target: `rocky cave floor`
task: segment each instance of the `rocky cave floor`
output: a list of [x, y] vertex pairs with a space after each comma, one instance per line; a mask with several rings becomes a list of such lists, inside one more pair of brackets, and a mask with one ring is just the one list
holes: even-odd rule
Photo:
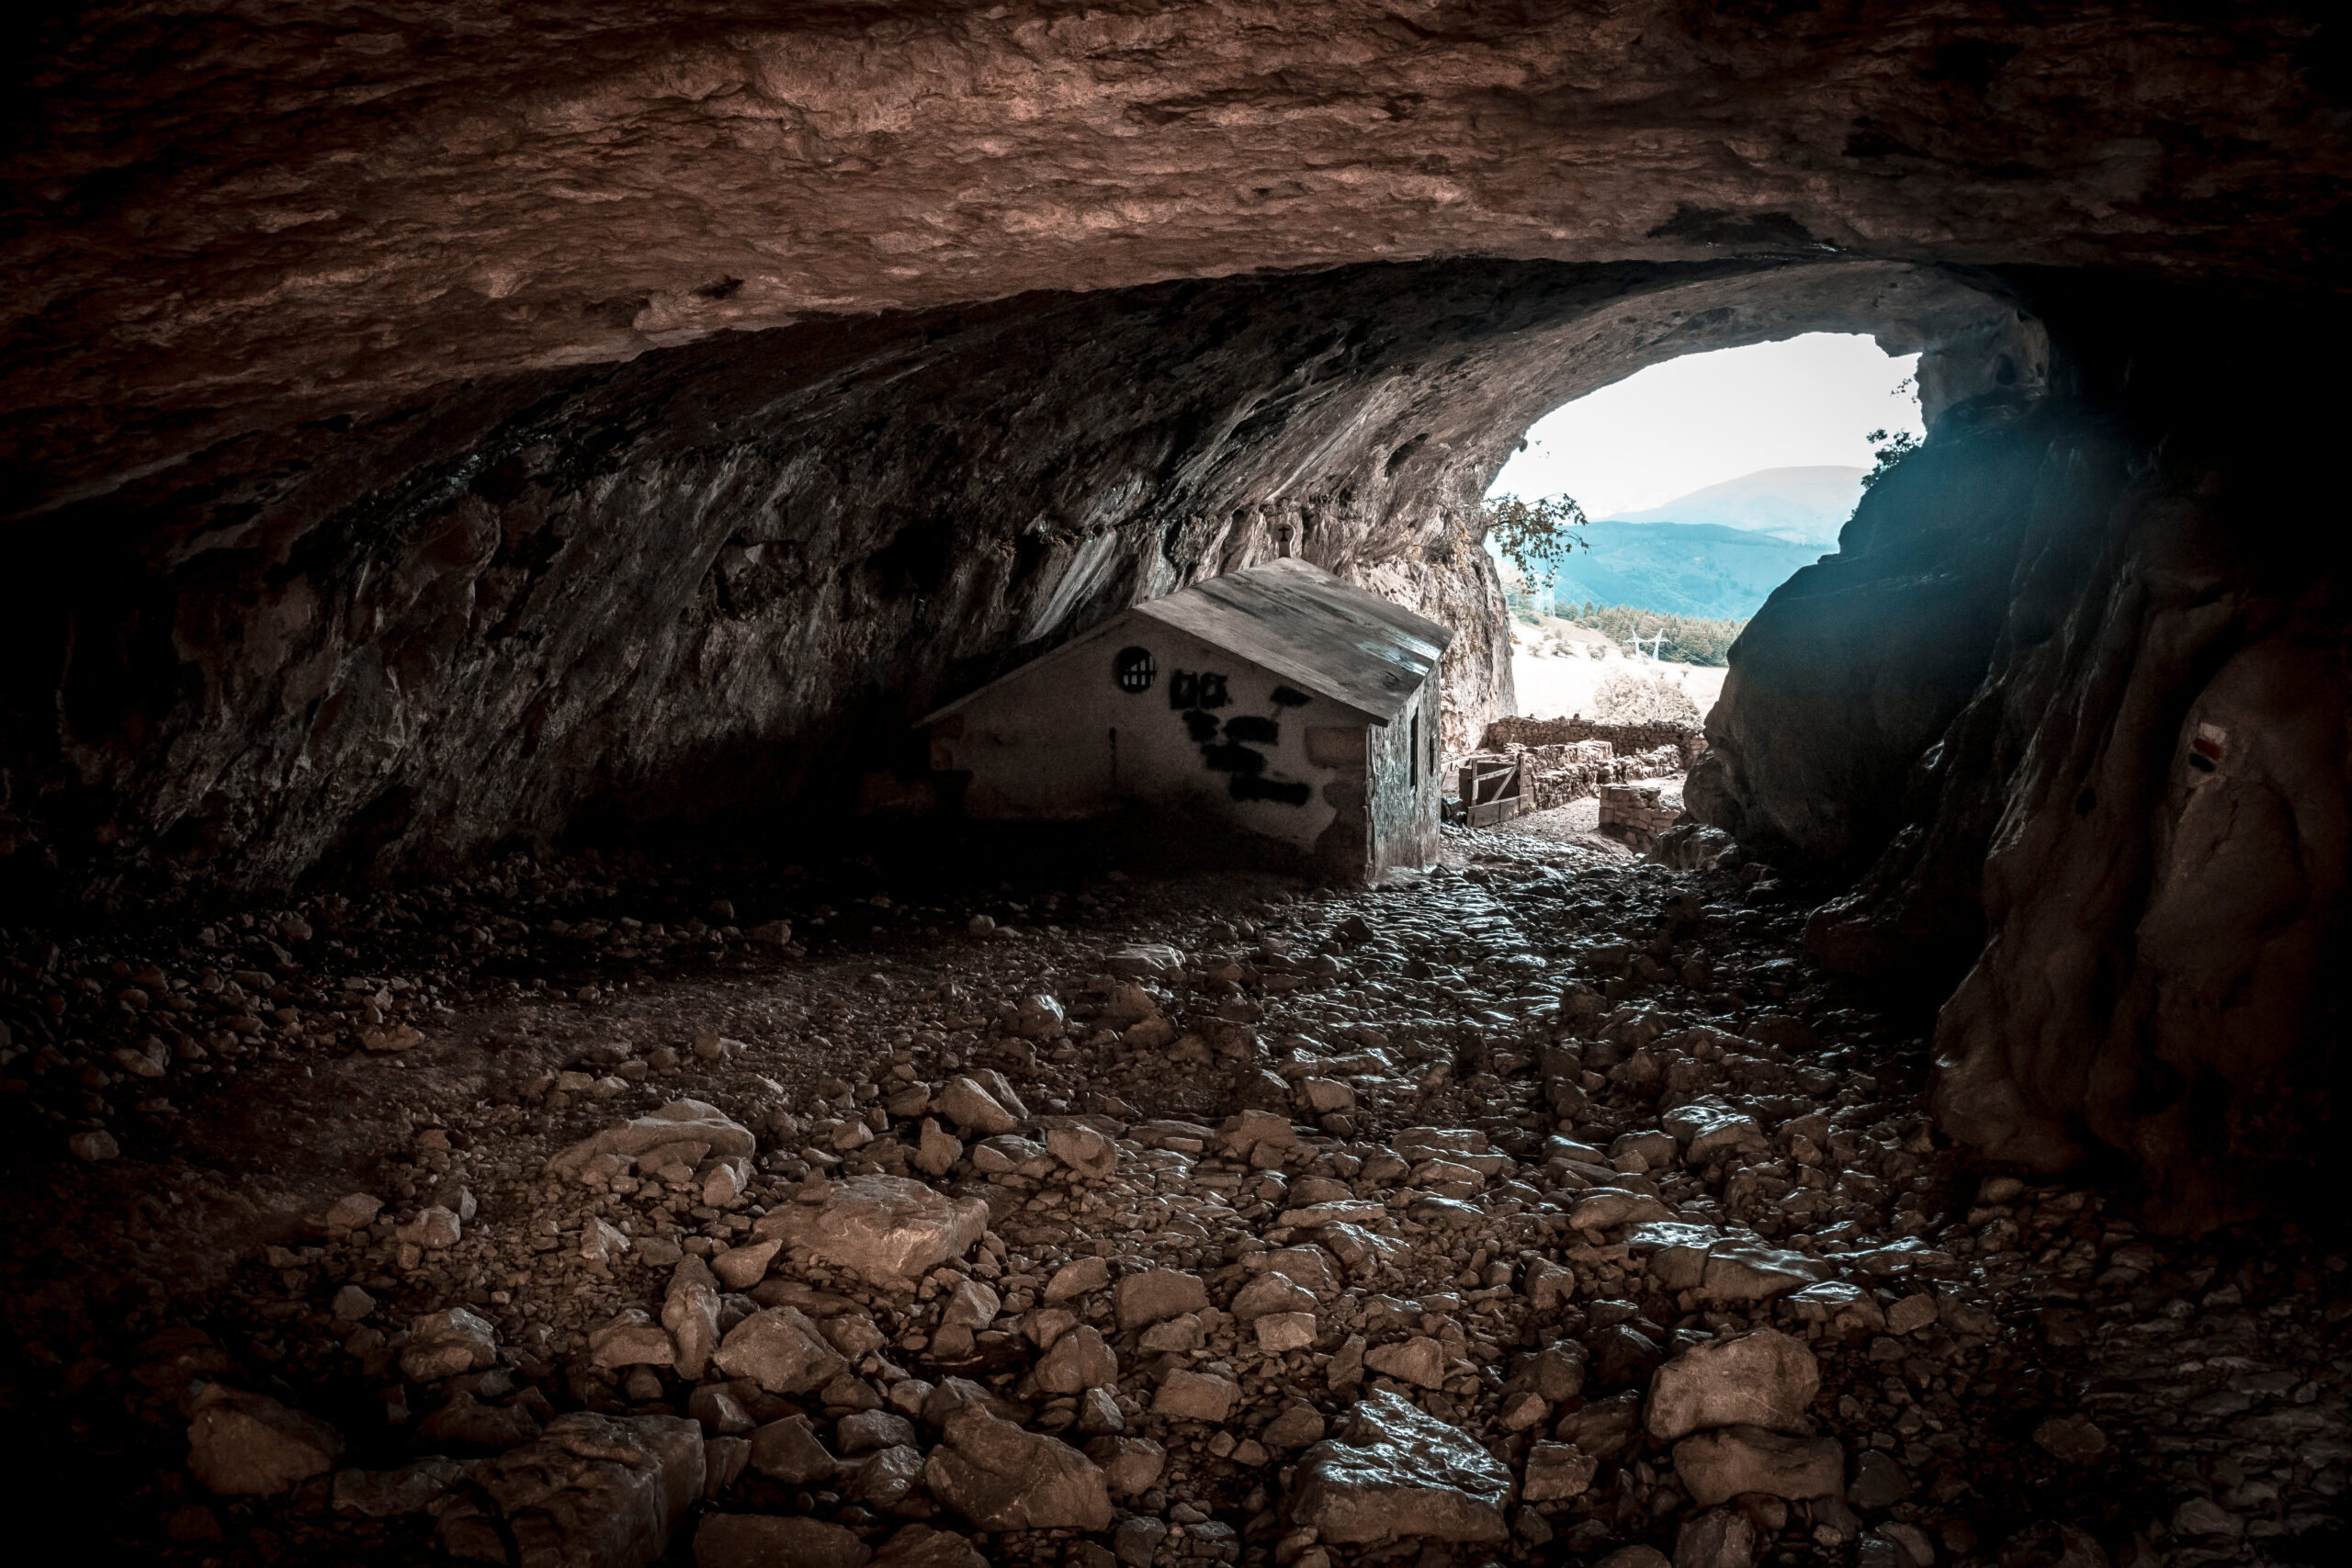
[[951, 873], [911, 854], [824, 866], [519, 857], [477, 880], [193, 920], [6, 934], [0, 1107], [19, 1163], [7, 1220], [8, 1410], [20, 1481], [75, 1518], [85, 1557], [179, 1562], [858, 1563], [1529, 1562], [2057, 1565], [2342, 1561], [2352, 1303], [2341, 1245], [2278, 1218], [2191, 1240], [2143, 1233], [2124, 1193], [1974, 1168], [1926, 1122], [1919, 1021], [1883, 1017], [1806, 971], [1799, 888], [1773, 874], [1679, 874], [1593, 846], [1583, 825], [1539, 818], [1447, 839], [1447, 864], [1408, 887], [1342, 891], [1242, 872], [1131, 880], [1083, 858]]

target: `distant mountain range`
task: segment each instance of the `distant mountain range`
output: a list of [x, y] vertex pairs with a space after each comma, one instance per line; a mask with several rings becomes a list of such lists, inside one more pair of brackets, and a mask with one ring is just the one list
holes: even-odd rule
[[1772, 590], [1800, 568], [1813, 563], [1826, 551], [1821, 543], [1797, 543], [1772, 534], [1711, 524], [1607, 521], [1590, 524], [1582, 531], [1589, 548], [1576, 551], [1559, 571], [1549, 595], [1564, 613], [1589, 601], [1712, 619], [1744, 619], [1752, 615]]
[[1614, 523], [1705, 525], [1776, 536], [1792, 541], [1831, 547], [1860, 499], [1865, 468], [1842, 466], [1770, 468], [1712, 485], [1657, 506], [1597, 520]]
[[1596, 520], [1583, 530], [1588, 549], [1577, 551], [1561, 570], [1549, 595], [1564, 611], [1589, 601], [1710, 619], [1746, 619], [1790, 575], [1835, 547], [1838, 535], [1861, 495], [1862, 468], [1842, 465], [1766, 468], [1702, 489], [1657, 507]]

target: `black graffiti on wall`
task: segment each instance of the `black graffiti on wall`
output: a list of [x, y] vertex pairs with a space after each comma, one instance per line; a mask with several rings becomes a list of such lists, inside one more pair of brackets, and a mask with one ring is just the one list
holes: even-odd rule
[[1279, 743], [1280, 730], [1277, 720], [1251, 716], [1238, 716], [1226, 721], [1224, 728], [1225, 736], [1230, 741], [1272, 745]]
[[[1221, 720], [1211, 709], [1226, 707], [1231, 701], [1228, 678], [1222, 673], [1171, 671], [1169, 688], [1171, 706], [1182, 710], [1189, 738], [1200, 747], [1205, 768], [1228, 775], [1228, 792], [1235, 800], [1265, 800], [1304, 807], [1313, 793], [1306, 782], [1266, 777], [1271, 757], [1256, 748], [1279, 745], [1281, 726], [1275, 717], [1239, 714]], [[1310, 699], [1286, 686], [1276, 688], [1272, 697], [1277, 707], [1297, 705]]]
[[1230, 701], [1227, 686], [1227, 677], [1220, 673], [1196, 673], [1179, 670], [1172, 671], [1169, 689], [1170, 706], [1176, 709], [1215, 709], [1226, 706]]

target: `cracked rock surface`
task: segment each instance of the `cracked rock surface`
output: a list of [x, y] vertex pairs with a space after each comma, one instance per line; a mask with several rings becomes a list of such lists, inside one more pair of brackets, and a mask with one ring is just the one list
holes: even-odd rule
[[237, 434], [377, 411], [439, 384], [601, 362], [809, 319], [970, 305], [1042, 288], [1076, 290], [1475, 254], [1575, 262], [1679, 261], [1761, 252], [2281, 277], [2323, 276], [2337, 258], [2329, 217], [2346, 167], [2324, 17], [2295, 6], [2085, 5], [2028, 20], [1990, 0], [1954, 0], [1930, 17], [1870, 10], [1773, 18], [1643, 0], [1595, 13], [1301, 0], [1271, 13], [1183, 3], [1136, 15], [1043, 5], [887, 4], [782, 12], [733, 0], [674, 0], [646, 15], [558, 0], [486, 10], [387, 0], [358, 18], [309, 0], [258, 17], [229, 7], [167, 24], [130, 7], [96, 6], [50, 29], [31, 71], [53, 134], [5, 165], [14, 206], [6, 253], [16, 348], [0, 388], [0, 457], [36, 459], [52, 483], [118, 475]]

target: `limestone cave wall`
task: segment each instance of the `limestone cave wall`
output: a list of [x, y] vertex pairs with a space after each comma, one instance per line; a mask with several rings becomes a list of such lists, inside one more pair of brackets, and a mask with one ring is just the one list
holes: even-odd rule
[[1991, 1156], [2052, 1171], [2120, 1152], [2176, 1224], [2203, 1224], [2248, 1213], [2320, 1157], [2342, 1102], [2347, 753], [2344, 546], [2322, 517], [2334, 489], [2326, 409], [2307, 398], [2298, 367], [2342, 340], [2342, 316], [2327, 303], [2273, 304], [2301, 322], [2292, 352], [2267, 337], [2267, 310], [2072, 277], [2019, 280], [2056, 339], [2050, 394], [1963, 410], [1865, 498], [1836, 556], [1777, 592], [1740, 641], [1691, 799], [1703, 816], [1758, 842], [1865, 872], [1812, 918], [1808, 942], [1818, 958], [1936, 1015], [1937, 1109], [1945, 1128]]

